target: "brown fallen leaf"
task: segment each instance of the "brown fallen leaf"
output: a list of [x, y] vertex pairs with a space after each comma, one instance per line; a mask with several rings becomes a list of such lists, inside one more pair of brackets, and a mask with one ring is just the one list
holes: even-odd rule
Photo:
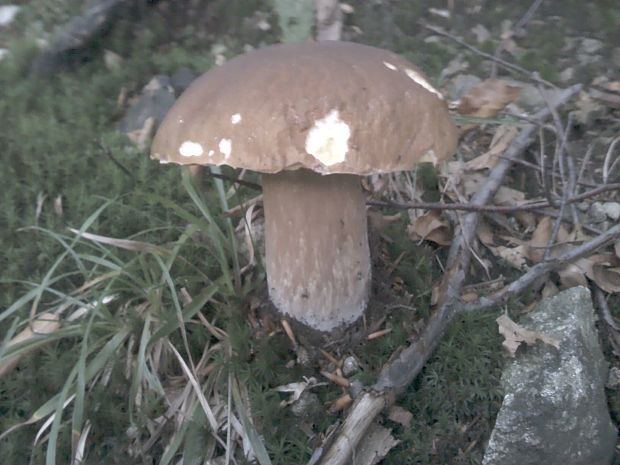
[[534, 263], [538, 263], [542, 261], [547, 245], [551, 236], [553, 221], [551, 217], [543, 217], [539, 222], [530, 239], [526, 247], [526, 257]]
[[465, 169], [472, 171], [476, 171], [486, 169], [491, 169], [496, 165], [500, 158], [499, 157], [509, 146], [518, 133], [518, 128], [515, 126], [501, 125], [496, 130], [488, 150], [483, 154], [465, 163]]
[[491, 228], [487, 221], [482, 218], [477, 229], [476, 228], [476, 233], [478, 238], [483, 244], [492, 246], [494, 243], [494, 236]]
[[573, 263], [568, 265], [561, 269], [557, 272], [560, 278], [561, 289], [566, 289], [578, 286], [583, 286], [587, 287], [588, 285], [584, 270], [578, 265]]
[[424, 240], [431, 241], [443, 246], [451, 244], [452, 236], [448, 223], [441, 217], [441, 212], [435, 210], [427, 213], [415, 219], [413, 223], [408, 226], [407, 230], [411, 237], [417, 240]]
[[592, 274], [591, 278], [603, 291], [610, 293], [616, 293], [620, 292], [620, 267], [612, 267], [608, 264], [600, 263], [602, 264], [594, 264], [592, 268]]
[[526, 264], [525, 253], [526, 248], [524, 245], [520, 245], [512, 248], [503, 246], [493, 247], [489, 246], [489, 248], [494, 255], [501, 258], [513, 267], [519, 270], [523, 270]]
[[526, 329], [514, 322], [507, 314], [504, 314], [495, 320], [498, 324], [498, 331], [505, 339], [502, 344], [508, 351], [510, 356], [514, 357], [519, 346], [523, 343], [532, 346], [539, 340], [546, 344], [550, 345], [559, 350], [560, 344], [558, 340], [539, 332]]
[[469, 116], [483, 118], [490, 118], [495, 116], [509, 104], [515, 100], [519, 95], [521, 88], [507, 81], [498, 79], [487, 79], [471, 89], [462, 97], [457, 110], [459, 114]]

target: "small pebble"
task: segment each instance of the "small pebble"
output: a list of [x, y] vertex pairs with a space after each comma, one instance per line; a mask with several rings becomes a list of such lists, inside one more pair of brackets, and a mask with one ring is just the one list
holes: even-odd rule
[[359, 363], [355, 357], [353, 356], [349, 356], [344, 359], [343, 365], [342, 368], [343, 375], [347, 377], [355, 373], [359, 370]]
[[589, 215], [593, 223], [599, 223], [604, 222], [607, 218], [607, 214], [601, 202], [594, 202], [591, 206], [589, 211]]
[[606, 216], [612, 220], [617, 221], [620, 217], [620, 203], [616, 202], [606, 202], [602, 204], [602, 210], [605, 212]]

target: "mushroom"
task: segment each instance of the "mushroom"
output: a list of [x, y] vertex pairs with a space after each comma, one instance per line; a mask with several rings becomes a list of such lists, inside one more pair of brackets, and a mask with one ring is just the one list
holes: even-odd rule
[[262, 173], [265, 222], [265, 262], [270, 300], [280, 312], [316, 330], [328, 332], [361, 318], [368, 302], [371, 277], [365, 199], [359, 176], [412, 169], [420, 160], [437, 161], [455, 152], [457, 133], [442, 96], [418, 68], [392, 52], [359, 44], [343, 42], [322, 42], [268, 46], [235, 58], [201, 76], [186, 90], [166, 116], [154, 139], [151, 157], [163, 163], [228, 165]]

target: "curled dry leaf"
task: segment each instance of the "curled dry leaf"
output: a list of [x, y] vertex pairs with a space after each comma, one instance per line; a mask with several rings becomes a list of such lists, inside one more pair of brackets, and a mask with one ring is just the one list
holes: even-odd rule
[[505, 340], [502, 344], [508, 351], [511, 357], [514, 357], [519, 346], [523, 343], [530, 345], [534, 345], [539, 340], [546, 344], [550, 345], [559, 350], [560, 344], [558, 340], [539, 332], [529, 330], [517, 324], [507, 315], [505, 314], [496, 319], [499, 333], [503, 336]]
[[521, 89], [508, 81], [497, 79], [487, 79], [471, 89], [462, 97], [459, 105], [457, 111], [462, 115], [483, 118], [490, 118], [495, 116], [518, 97]]
[[503, 246], [493, 247], [489, 246], [489, 248], [494, 255], [501, 258], [513, 267], [519, 270], [523, 270], [526, 264], [525, 253], [526, 247], [522, 245], [512, 248]]
[[289, 399], [280, 402], [280, 406], [283, 407], [292, 404], [297, 401], [305, 390], [313, 387], [325, 385], [325, 383], [318, 383], [315, 377], [305, 378], [304, 376], [304, 381], [291, 383], [285, 385], [281, 385], [274, 388], [275, 391], [279, 392], [290, 393]]
[[538, 263], [542, 261], [547, 245], [551, 236], [553, 221], [550, 217], [543, 217], [538, 224], [532, 235], [531, 240], [527, 243], [526, 252], [526, 257], [534, 263]]
[[442, 246], [449, 245], [452, 240], [452, 235], [448, 224], [441, 216], [441, 212], [435, 210], [427, 213], [415, 219], [413, 223], [407, 227], [408, 232], [413, 239], [418, 240], [420, 239], [434, 242]]
[[584, 270], [577, 263], [572, 263], [557, 271], [560, 278], [561, 288], [566, 289], [578, 286], [582, 286], [587, 287], [588, 285]]
[[592, 273], [591, 278], [603, 291], [610, 293], [616, 293], [620, 292], [620, 267], [612, 267], [607, 263], [601, 263], [592, 265]]
[[480, 222], [478, 228], [476, 229], [476, 233], [479, 240], [485, 245], [491, 246], [494, 245], [494, 235], [492, 230], [490, 226], [487, 221], [486, 222], [483, 217]]

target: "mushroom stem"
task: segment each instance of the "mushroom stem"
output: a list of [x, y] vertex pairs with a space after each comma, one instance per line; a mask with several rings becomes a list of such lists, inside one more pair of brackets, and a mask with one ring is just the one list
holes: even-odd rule
[[275, 174], [263, 175], [263, 199], [266, 223], [265, 237], [267, 278], [270, 298], [279, 311], [317, 330], [330, 331], [341, 325], [351, 323], [361, 317], [367, 304], [371, 277], [371, 272], [365, 201], [358, 176], [347, 174], [320, 175], [304, 168], [293, 171], [285, 171]]

